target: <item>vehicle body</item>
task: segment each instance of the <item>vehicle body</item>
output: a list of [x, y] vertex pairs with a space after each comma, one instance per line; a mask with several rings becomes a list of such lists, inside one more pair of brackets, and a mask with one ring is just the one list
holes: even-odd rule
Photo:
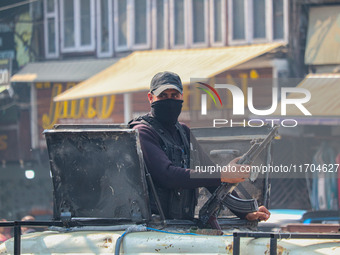
[[[45, 132], [49, 153], [54, 189], [54, 220], [50, 222], [13, 222], [7, 223], [15, 228], [15, 237], [0, 245], [0, 254], [63, 254], [106, 254], [115, 252], [115, 254], [157, 254], [161, 253], [184, 254], [327, 254], [340, 254], [340, 236], [336, 234], [322, 234], [266, 233], [257, 231], [257, 223], [239, 219], [225, 211], [219, 219], [223, 232], [212, 229], [200, 228], [198, 220], [166, 220], [151, 214], [149, 203], [150, 182], [145, 178], [145, 168], [138, 137], [138, 131], [115, 125], [79, 126], [58, 125], [54, 129]], [[249, 129], [243, 129], [241, 134], [234, 129], [195, 129], [193, 133], [201, 144], [207, 143], [203, 148], [213, 156], [215, 161], [221, 164], [234, 157], [243, 154], [250, 146], [250, 140], [266, 135], [267, 129], [257, 129], [256, 133], [249, 133]], [[248, 181], [239, 189], [241, 197], [251, 193], [262, 204], [267, 205], [269, 199], [268, 174], [264, 174], [253, 183]], [[21, 225], [29, 225], [50, 226], [49, 230], [20, 236]], [[255, 164], [271, 164], [271, 147], [269, 146], [260, 156]], [[200, 197], [199, 206], [208, 198]]]

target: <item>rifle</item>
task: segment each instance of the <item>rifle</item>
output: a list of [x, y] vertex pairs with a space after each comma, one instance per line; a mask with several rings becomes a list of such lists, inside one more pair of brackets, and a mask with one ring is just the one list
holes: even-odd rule
[[[247, 213], [254, 212], [258, 210], [258, 205], [256, 199], [241, 199], [234, 196], [230, 193], [234, 190], [238, 183], [222, 183], [215, 191], [212, 195], [199, 211], [199, 221], [204, 227], [208, 222], [212, 228], [222, 230], [217, 221], [217, 217], [221, 208], [225, 206], [229, 208], [232, 211], [242, 213]], [[270, 143], [275, 137], [277, 133], [278, 126], [276, 124], [271, 130], [264, 140], [256, 139], [251, 147], [242, 157], [237, 163], [242, 164], [251, 165], [259, 155]], [[260, 172], [251, 172], [250, 179], [251, 181], [255, 181], [259, 173]]]

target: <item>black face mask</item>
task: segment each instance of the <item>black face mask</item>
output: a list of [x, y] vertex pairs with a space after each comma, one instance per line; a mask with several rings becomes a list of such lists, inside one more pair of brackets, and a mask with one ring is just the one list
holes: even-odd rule
[[183, 100], [170, 99], [166, 99], [164, 100], [160, 100], [156, 101], [151, 104], [151, 112], [154, 117], [162, 124], [165, 125], [175, 125], [181, 112]]

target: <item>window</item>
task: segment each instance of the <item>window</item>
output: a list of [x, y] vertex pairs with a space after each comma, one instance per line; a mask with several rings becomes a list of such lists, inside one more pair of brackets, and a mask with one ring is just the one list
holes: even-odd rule
[[266, 7], [265, 0], [253, 0], [253, 37], [257, 39], [260, 38], [266, 38], [266, 17], [265, 13]]
[[202, 46], [206, 46], [208, 41], [207, 39], [208, 25], [208, 0], [192, 0], [190, 1], [191, 9], [191, 16], [190, 14], [191, 20], [190, 28], [191, 30], [191, 42], [193, 45]]
[[232, 3], [232, 30], [233, 40], [239, 40], [243, 39], [244, 40], [246, 36], [245, 33], [245, 0], [233, 0]]
[[185, 40], [185, 28], [184, 30], [185, 23], [184, 4], [184, 0], [176, 0], [174, 4], [174, 19], [175, 29], [174, 33], [175, 37], [175, 45], [180, 45], [184, 44]]
[[116, 34], [115, 38], [116, 42], [116, 46], [117, 50], [127, 48], [128, 33], [128, 29], [127, 25], [128, 21], [127, 16], [127, 0], [116, 0], [115, 3], [115, 28]]
[[87, 45], [91, 45], [91, 11], [90, 0], [81, 0], [80, 2], [79, 0], [80, 6], [80, 21], [81, 21], [79, 25], [80, 27], [80, 36], [81, 40], [80, 45], [83, 46]]
[[169, 28], [168, 24], [169, 14], [169, 1], [167, 0], [152, 0], [152, 32], [153, 30], [152, 37], [152, 48], [155, 49], [161, 49], [168, 48], [169, 46]]
[[259, 42], [265, 42], [279, 40], [287, 40], [288, 36], [288, 0], [229, 0], [229, 40], [230, 44], [250, 43]]
[[184, 4], [184, 0], [178, 0], [174, 2], [174, 30], [175, 28], [174, 35], [174, 41], [175, 45], [183, 45], [185, 41], [185, 28], [184, 30], [185, 24]]
[[55, 2], [55, 0], [45, 0], [45, 4], [47, 11], [45, 12], [50, 13], [54, 13], [56, 9]]
[[64, 14], [63, 21], [63, 27], [62, 25], [64, 31], [63, 36], [64, 48], [70, 48], [75, 47], [75, 31], [74, 12], [74, 1], [70, 0], [72, 1], [65, 1], [65, 3], [63, 7]]
[[150, 13], [151, 9], [150, 4], [150, 0], [115, 0], [115, 28], [116, 50], [119, 51], [133, 49], [142, 49], [150, 47], [150, 41], [149, 37], [150, 31]]
[[222, 46], [226, 44], [226, 0], [210, 0], [210, 41], [211, 45], [216, 46]]
[[95, 45], [94, 42], [94, 0], [61, 0], [61, 25], [62, 47], [62, 52], [85, 51], [89, 51], [94, 50]]
[[147, 42], [147, 1], [145, 0], [137, 0], [136, 2], [135, 0], [134, 19], [134, 44], [146, 44]]
[[171, 46], [175, 48], [178, 47], [186, 47], [187, 45], [186, 30], [187, 26], [186, 3], [188, 1], [180, 0], [171, 0], [170, 5], [171, 16], [170, 20], [171, 22], [170, 26], [171, 40]]
[[150, 46], [149, 30], [150, 26], [150, 13], [151, 11], [150, 0], [134, 0], [133, 3], [133, 10], [134, 10], [132, 18], [134, 19], [133, 22], [134, 26], [132, 27], [133, 41], [133, 49], [140, 49], [149, 48]]
[[165, 39], [166, 31], [167, 31], [166, 28], [165, 23], [166, 25], [165, 18], [165, 6], [164, 0], [155, 0], [156, 4], [155, 11], [156, 19], [155, 17], [156, 23], [155, 21], [156, 31], [156, 48], [158, 49], [165, 48], [165, 44], [166, 38]]
[[284, 39], [284, 10], [284, 5], [283, 0], [277, 0], [273, 1], [273, 38], [276, 39]]
[[204, 0], [196, 0], [192, 2], [193, 16], [193, 42], [196, 43], [201, 43], [205, 42], [205, 16], [205, 11]]
[[57, 18], [58, 18], [57, 10], [58, 10], [56, 1], [54, 0], [45, 0], [44, 3], [44, 20], [45, 42], [45, 54], [46, 58], [49, 58], [58, 57], [59, 53], [58, 42], [58, 22]]
[[112, 26], [113, 22], [112, 15], [112, 1], [110, 0], [101, 0], [97, 1], [97, 42], [98, 40], [97, 49], [97, 54], [99, 57], [103, 57], [112, 56], [113, 52], [113, 30]]

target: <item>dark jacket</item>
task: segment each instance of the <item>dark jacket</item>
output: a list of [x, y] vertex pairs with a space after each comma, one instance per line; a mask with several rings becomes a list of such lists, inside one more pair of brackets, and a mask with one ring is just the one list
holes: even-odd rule
[[[186, 219], [194, 218], [194, 210], [196, 203], [196, 188], [201, 187], [217, 187], [220, 183], [220, 178], [192, 178], [192, 175], [195, 171], [189, 168], [190, 158], [190, 147], [194, 147], [198, 146], [197, 141], [192, 141], [190, 146], [190, 130], [186, 125], [178, 123], [173, 126], [164, 127], [149, 114], [139, 117], [131, 122], [131, 127], [138, 130], [145, 163], [151, 175], [156, 187], [164, 213], [167, 218]], [[209, 157], [200, 148], [198, 157], [206, 165], [211, 165], [213, 164]], [[155, 204], [151, 196], [151, 208], [153, 213], [158, 213]]]

